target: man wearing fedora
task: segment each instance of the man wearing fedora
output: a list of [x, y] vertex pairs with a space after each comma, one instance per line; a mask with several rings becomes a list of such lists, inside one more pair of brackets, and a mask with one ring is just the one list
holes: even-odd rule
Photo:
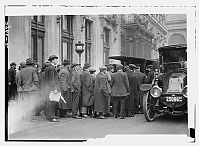
[[64, 98], [65, 102], [64, 101], [60, 99], [59, 103], [59, 107], [60, 117], [65, 117], [67, 113], [67, 112], [71, 111], [72, 107], [72, 103], [71, 90], [71, 81], [70, 64], [70, 60], [68, 59], [64, 59], [63, 66], [60, 71], [59, 73], [59, 77], [61, 92], [62, 97]]
[[32, 58], [28, 58], [26, 61], [26, 67], [20, 70], [19, 82], [19, 86], [23, 87], [22, 88], [22, 93], [24, 101], [23, 103], [26, 105], [24, 105], [25, 113], [25, 119], [27, 119], [31, 121], [34, 120], [33, 116], [34, 116], [36, 105], [37, 107], [38, 101], [38, 89], [39, 81], [38, 76], [36, 70], [33, 66], [34, 66], [34, 62]]
[[8, 80], [9, 94], [8, 92], [9, 95], [8, 96], [9, 100], [13, 99], [14, 100], [16, 96], [17, 92], [16, 77], [16, 64], [17, 63], [13, 62], [11, 63], [10, 64], [10, 69], [8, 71]]
[[105, 73], [106, 73], [107, 68], [106, 66], [102, 66], [98, 69], [100, 69], [100, 71], [96, 77], [95, 81], [94, 94], [95, 98], [94, 96], [94, 111], [99, 113], [99, 114], [98, 118], [102, 119], [106, 118], [104, 117], [108, 112], [108, 99], [111, 92], [110, 90], [109, 90], [107, 77]]
[[81, 86], [81, 77], [80, 64], [76, 63], [73, 63], [71, 67], [72, 69], [71, 85], [72, 99], [72, 114], [73, 116], [71, 117], [79, 119], [82, 117], [79, 116], [80, 112], [80, 102]]
[[50, 60], [49, 66], [46, 68], [45, 73], [46, 92], [47, 101], [46, 102], [46, 119], [53, 122], [58, 122], [56, 115], [56, 111], [58, 106], [58, 102], [52, 101], [50, 101], [49, 96], [50, 92], [53, 91], [57, 90], [58, 92], [60, 91], [60, 87], [58, 79], [58, 74], [56, 68], [58, 57], [55, 55], [51, 55], [48, 60], [49, 62]]
[[124, 119], [125, 117], [125, 101], [127, 97], [130, 93], [128, 78], [126, 74], [122, 71], [123, 67], [123, 65], [121, 64], [117, 64], [116, 66], [117, 72], [112, 74], [111, 77], [111, 95], [113, 100], [114, 110], [114, 117], [117, 118], [118, 116], [118, 106], [120, 102], [120, 119]]
[[81, 76], [82, 93], [82, 97], [81, 101], [82, 111], [81, 109], [82, 115], [82, 116], [86, 118], [88, 117], [87, 113], [88, 109], [88, 107], [93, 105], [94, 101], [93, 97], [92, 96], [93, 90], [92, 92], [93, 88], [92, 87], [93, 83], [92, 85], [92, 80], [91, 75], [89, 71], [89, 67], [91, 66], [90, 63], [85, 63], [83, 69]]

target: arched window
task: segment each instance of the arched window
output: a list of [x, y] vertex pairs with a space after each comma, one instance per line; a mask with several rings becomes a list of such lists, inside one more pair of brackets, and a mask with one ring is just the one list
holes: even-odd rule
[[176, 34], [171, 35], [168, 40], [168, 45], [173, 45], [182, 44], [186, 44], [186, 42], [185, 38], [182, 34], [178, 33], [174, 33]]

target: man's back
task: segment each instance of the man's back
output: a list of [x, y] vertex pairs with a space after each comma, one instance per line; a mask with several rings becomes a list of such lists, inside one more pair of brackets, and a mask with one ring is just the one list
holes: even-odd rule
[[39, 83], [38, 75], [37, 74], [35, 68], [31, 67], [32, 66], [28, 66], [26, 67], [22, 69], [21, 68], [20, 75], [20, 79], [19, 77], [20, 82], [20, 86], [22, 86], [24, 90], [24, 91], [28, 91], [37, 90], [38, 87], [37, 87]]
[[127, 96], [127, 93], [130, 93], [128, 80], [126, 73], [125, 73], [121, 71], [117, 71], [117, 72], [112, 74], [111, 81], [111, 85], [112, 89], [111, 96]]

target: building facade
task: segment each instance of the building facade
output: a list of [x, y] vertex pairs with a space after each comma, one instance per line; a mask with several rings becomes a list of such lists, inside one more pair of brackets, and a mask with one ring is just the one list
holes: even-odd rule
[[150, 59], [156, 59], [158, 56], [157, 48], [164, 45], [165, 41], [166, 31], [164, 24], [165, 24], [165, 15], [158, 15], [158, 17], [148, 14], [123, 14], [121, 15], [70, 15], [24, 16], [9, 16], [8, 19], [9, 30], [8, 43], [8, 64], [14, 61], [18, 64], [22, 61], [24, 61], [31, 56], [41, 66], [48, 58], [52, 54], [59, 56], [59, 64], [62, 64], [63, 59], [70, 59], [71, 63], [79, 61], [79, 57], [75, 50], [75, 44], [80, 41], [84, 44], [84, 51], [81, 56], [81, 66], [86, 62], [90, 62], [94, 68], [98, 69], [99, 66], [115, 62], [107, 58], [112, 55], [123, 55], [139, 57]]
[[168, 45], [181, 44], [187, 44], [187, 24], [186, 26], [187, 21], [186, 14], [169, 14], [168, 16], [167, 14], [166, 21], [166, 27], [168, 32], [167, 37], [167, 43]]

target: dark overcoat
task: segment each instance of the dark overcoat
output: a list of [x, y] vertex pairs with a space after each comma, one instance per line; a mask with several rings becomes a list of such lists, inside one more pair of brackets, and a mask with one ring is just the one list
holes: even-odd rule
[[50, 94], [50, 91], [55, 90], [56, 90], [60, 91], [60, 87], [58, 79], [58, 74], [55, 67], [51, 64], [46, 68], [45, 73], [45, 81], [47, 88]]
[[147, 73], [147, 77], [145, 81], [146, 84], [151, 84], [154, 78], [154, 70], [152, 70]]
[[11, 67], [8, 71], [8, 82], [10, 83], [9, 88], [9, 98], [14, 97], [12, 96], [16, 96], [17, 91], [16, 76], [16, 70], [15, 69]]
[[108, 83], [107, 76], [101, 72], [96, 76], [94, 90], [94, 111], [98, 112], [107, 113], [108, 111], [108, 98], [110, 93], [109, 92], [108, 85], [107, 87]]
[[75, 70], [72, 71], [71, 84], [71, 92], [74, 92], [79, 91], [80, 93], [81, 89], [81, 73]]
[[[146, 79], [146, 75], [143, 73], [139, 71], [137, 71], [135, 72], [138, 80], [139, 86], [139, 87], [143, 84], [144, 84]], [[143, 102], [143, 92], [139, 89], [138, 95], [139, 99], [139, 104], [142, 108]]]
[[122, 71], [117, 71], [117, 72], [112, 74], [111, 77], [111, 96], [116, 96], [114, 97], [118, 96], [117, 97], [127, 96], [127, 93], [130, 93], [130, 91], [128, 79], [127, 74]]
[[19, 82], [19, 86], [21, 86], [24, 92], [25, 91], [34, 91], [38, 90], [39, 82], [39, 80], [36, 69], [35, 68], [31, 66], [28, 66], [20, 70]]
[[48, 120], [52, 119], [55, 115], [55, 108], [58, 103], [56, 102], [54, 102], [50, 101], [49, 96], [50, 92], [53, 90], [55, 90], [60, 91], [60, 87], [58, 78], [58, 74], [55, 67], [51, 64], [46, 68], [45, 72], [45, 76], [46, 92], [46, 110], [45, 108], [46, 112], [46, 119]]
[[65, 67], [64, 67], [60, 70], [59, 75], [59, 77], [61, 93], [62, 96], [66, 102], [66, 103], [61, 99], [60, 98], [59, 104], [59, 108], [64, 109], [72, 109], [72, 103], [71, 88], [71, 74], [67, 68]]
[[84, 70], [83, 72], [82, 70], [81, 78], [82, 92], [82, 96], [81, 103], [82, 107], [87, 107], [93, 105], [94, 101], [93, 97], [92, 96], [93, 90], [92, 92], [93, 88], [92, 79], [90, 72], [86, 70]]
[[135, 99], [138, 99], [138, 95], [139, 85], [136, 75], [133, 71], [129, 70], [126, 72], [128, 78], [130, 89], [130, 95], [128, 95], [128, 96], [125, 103], [125, 109], [128, 110], [132, 110], [134, 109], [134, 105]]

